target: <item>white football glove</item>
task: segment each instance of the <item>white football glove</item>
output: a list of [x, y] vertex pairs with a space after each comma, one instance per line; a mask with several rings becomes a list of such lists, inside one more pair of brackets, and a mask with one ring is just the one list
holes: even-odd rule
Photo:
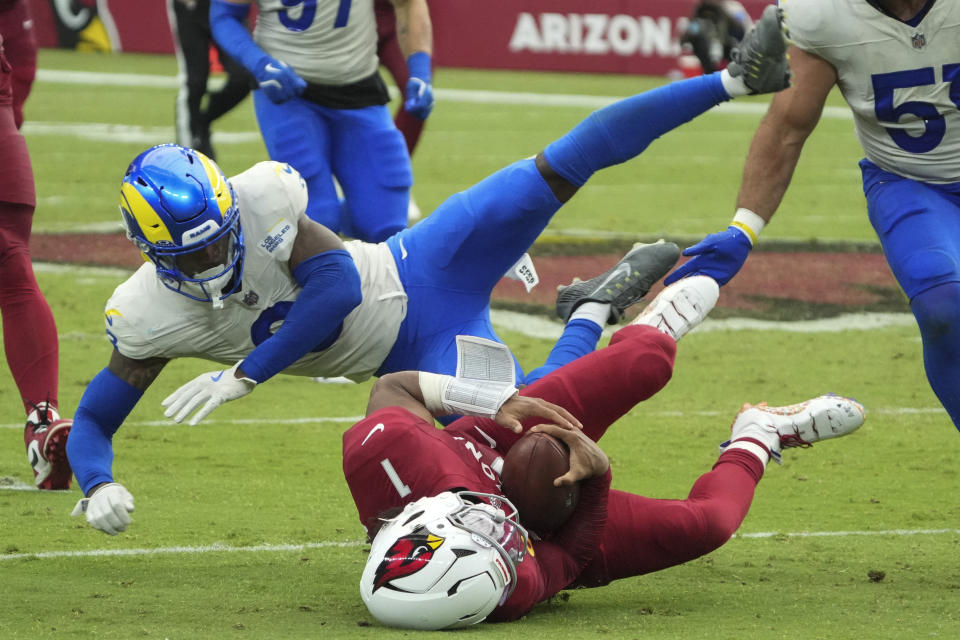
[[247, 377], [237, 378], [233, 375], [241, 363], [239, 362], [229, 369], [203, 374], [184, 385], [161, 402], [162, 406], [166, 408], [164, 415], [169, 418], [173, 417], [175, 422], [180, 423], [202, 403], [202, 406], [188, 423], [195, 426], [219, 405], [245, 396], [256, 386], [257, 382]]
[[134, 510], [134, 500], [132, 495], [123, 485], [116, 483], [109, 483], [96, 490], [91, 497], [80, 499], [70, 515], [77, 516], [85, 513], [87, 522], [93, 527], [111, 535], [115, 535], [126, 530], [132, 520], [129, 514]]

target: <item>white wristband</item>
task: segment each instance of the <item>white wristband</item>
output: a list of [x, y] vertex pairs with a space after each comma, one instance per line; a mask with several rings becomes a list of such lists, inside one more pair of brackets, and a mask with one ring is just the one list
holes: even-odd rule
[[751, 210], [740, 207], [736, 212], [731, 225], [739, 229], [745, 233], [751, 242], [751, 246], [756, 244], [760, 233], [765, 226], [766, 222], [763, 218]]
[[423, 372], [419, 372], [419, 382], [426, 407], [433, 415], [447, 415], [456, 414], [494, 418], [502, 406], [517, 393], [517, 389], [511, 384], [503, 382], [457, 378], [452, 376]]

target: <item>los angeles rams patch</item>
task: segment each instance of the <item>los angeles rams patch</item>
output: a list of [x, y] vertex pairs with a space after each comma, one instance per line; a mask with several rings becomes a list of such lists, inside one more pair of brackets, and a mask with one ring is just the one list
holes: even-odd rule
[[[269, 231], [267, 237], [261, 241], [260, 246], [265, 249], [268, 253], [273, 253], [283, 242], [286, 234], [291, 231], [292, 225], [285, 220], [281, 220]], [[278, 229], [275, 233], [273, 229]]]

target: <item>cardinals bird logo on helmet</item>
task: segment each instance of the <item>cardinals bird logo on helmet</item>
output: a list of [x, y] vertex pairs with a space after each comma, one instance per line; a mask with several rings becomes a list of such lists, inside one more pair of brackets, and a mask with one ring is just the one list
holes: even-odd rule
[[419, 529], [412, 533], [397, 539], [384, 557], [375, 574], [373, 591], [389, 584], [392, 580], [413, 574], [426, 566], [432, 558], [436, 549], [443, 544], [444, 539], [428, 532], [424, 529]]

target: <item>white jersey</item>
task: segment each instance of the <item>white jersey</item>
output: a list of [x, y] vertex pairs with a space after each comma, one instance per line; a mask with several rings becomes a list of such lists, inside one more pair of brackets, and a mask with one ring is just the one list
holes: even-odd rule
[[[307, 199], [306, 187], [298, 173], [284, 163], [262, 162], [229, 180], [236, 193], [246, 251], [241, 289], [225, 299], [222, 309], [215, 309], [211, 303], [192, 300], [165, 287], [156, 275], [154, 264], [146, 263], [115, 290], [105, 309], [108, 334], [121, 354], [132, 359], [196, 357], [231, 365], [243, 359], [278, 327], [301, 290], [287, 265]], [[354, 241], [345, 243], [360, 273], [363, 300], [345, 319], [339, 337], [328, 349], [303, 356], [284, 371], [289, 374], [328, 377], [345, 376], [358, 382], [369, 378], [385, 359], [393, 345], [406, 312], [406, 299], [392, 254], [386, 245]]]
[[884, 170], [918, 180], [935, 183], [960, 182], [960, 18], [960, 0], [936, 0], [917, 26], [913, 27], [883, 13], [865, 0], [780, 0], [790, 40], [801, 49], [823, 58], [837, 69], [839, 87], [854, 114], [857, 135], [868, 159]]
[[294, 6], [285, 6], [284, 0], [257, 0], [259, 12], [253, 38], [268, 54], [288, 64], [304, 79], [318, 84], [341, 85], [356, 82], [373, 74], [378, 69], [376, 20], [372, 0], [320, 0], [298, 3]]

